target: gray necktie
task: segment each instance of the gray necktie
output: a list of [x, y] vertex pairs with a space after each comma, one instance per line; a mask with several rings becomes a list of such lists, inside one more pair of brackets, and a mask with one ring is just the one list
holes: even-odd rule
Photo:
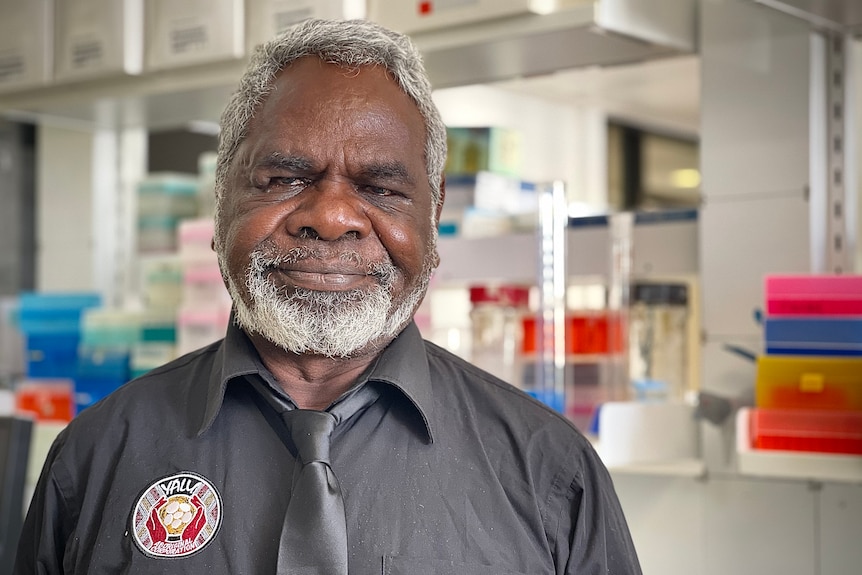
[[348, 575], [347, 535], [345, 512], [341, 490], [330, 464], [330, 437], [335, 426], [361, 411], [377, 399], [379, 392], [367, 384], [333, 407], [330, 412], [294, 409], [283, 412], [282, 416], [297, 452], [298, 469], [294, 476], [294, 483], [281, 535], [276, 575]]
[[330, 436], [336, 424], [335, 418], [331, 413], [309, 410], [295, 409], [282, 414], [297, 451], [299, 469], [295, 479], [281, 536], [277, 571], [278, 575], [347, 575], [347, 539], [345, 513], [341, 491], [329, 462]]

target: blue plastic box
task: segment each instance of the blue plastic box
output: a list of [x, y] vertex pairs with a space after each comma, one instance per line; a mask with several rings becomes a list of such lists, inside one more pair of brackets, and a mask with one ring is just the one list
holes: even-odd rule
[[26, 335], [26, 375], [31, 378], [58, 378], [69, 379], [74, 378], [77, 372], [79, 336], [75, 333], [60, 333], [46, 335], [38, 334]]
[[125, 379], [104, 378], [94, 377], [80, 377], [75, 380], [75, 403], [76, 413], [80, 413], [84, 409], [96, 403], [126, 383]]
[[26, 373], [29, 378], [74, 378], [77, 371], [77, 356], [80, 337], [80, 323], [83, 310], [101, 305], [101, 298], [98, 294], [86, 292], [78, 293], [28, 293], [19, 295], [19, 328], [24, 337], [26, 345]]
[[78, 351], [78, 366], [76, 379], [83, 378], [92, 378], [118, 380], [124, 382], [130, 379], [130, 348], [126, 347], [113, 348], [81, 346]]
[[92, 293], [22, 293], [19, 297], [19, 327], [22, 333], [26, 335], [36, 334], [43, 335], [80, 333], [80, 321], [83, 310], [100, 306], [101, 298], [98, 294]]
[[832, 356], [862, 356], [862, 318], [841, 318], [837, 317], [825, 319], [771, 317], [764, 319], [764, 331], [767, 354], [819, 355]]

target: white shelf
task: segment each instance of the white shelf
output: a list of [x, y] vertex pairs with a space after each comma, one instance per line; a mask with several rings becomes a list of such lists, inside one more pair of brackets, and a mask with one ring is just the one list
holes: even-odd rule
[[705, 461], [698, 459], [685, 459], [680, 460], [653, 462], [645, 462], [633, 463], [625, 465], [618, 465], [608, 466], [608, 470], [613, 474], [644, 475], [679, 477], [700, 478], [705, 476], [707, 471]]
[[741, 408], [736, 415], [736, 445], [738, 470], [741, 474], [763, 477], [856, 483], [862, 483], [862, 456], [807, 452], [768, 450], [756, 450], [751, 447], [749, 437], [749, 408]]

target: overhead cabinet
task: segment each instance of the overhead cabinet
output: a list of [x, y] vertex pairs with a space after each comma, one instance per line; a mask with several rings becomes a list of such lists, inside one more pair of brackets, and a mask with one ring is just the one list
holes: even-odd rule
[[250, 54], [254, 48], [292, 25], [309, 18], [343, 19], [362, 18], [366, 15], [365, 5], [364, 1], [345, 0], [246, 0], [246, 51]]
[[54, 3], [50, 0], [0, 0], [0, 92], [43, 86], [50, 80], [51, 44], [51, 10]]
[[240, 58], [244, 53], [244, 2], [240, 0], [147, 0], [145, 7], [145, 66], [147, 70], [160, 70], [210, 62]]
[[143, 46], [143, 0], [64, 0], [56, 3], [54, 13], [54, 81], [77, 80], [121, 74], [139, 74], [142, 70]]
[[[621, 65], [655, 58], [695, 52], [695, 0], [370, 0], [366, 2], [346, 0], [127, 0], [113, 2], [94, 0], [67, 0], [63, 9], [64, 31], [60, 36], [58, 77], [67, 79], [101, 71], [123, 71], [106, 80], [46, 83], [43, 49], [52, 42], [51, 35], [18, 33], [22, 30], [42, 30], [32, 24], [51, 7], [47, 0], [0, 0], [0, 33], [10, 26], [11, 32], [0, 35], [0, 93], [0, 115], [6, 110], [103, 123], [107, 102], [118, 112], [107, 117], [114, 127], [176, 125], [191, 121], [215, 121], [242, 71], [250, 48], [306, 16], [347, 18], [363, 16], [409, 34], [420, 48], [434, 88], [483, 83], [588, 66]], [[143, 30], [143, 71], [137, 75], [135, 35]], [[144, 26], [133, 26], [135, 12], [143, 4]], [[18, 14], [27, 21], [12, 23], [7, 14]], [[93, 13], [94, 6], [103, 6], [100, 14]]]

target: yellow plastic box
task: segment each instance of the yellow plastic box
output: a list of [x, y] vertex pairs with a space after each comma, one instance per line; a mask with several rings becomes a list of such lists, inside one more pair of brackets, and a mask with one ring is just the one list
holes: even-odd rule
[[759, 357], [757, 363], [757, 375], [755, 387], [755, 403], [758, 408], [783, 408], [829, 410], [862, 411], [862, 358], [806, 356], [765, 355]]

